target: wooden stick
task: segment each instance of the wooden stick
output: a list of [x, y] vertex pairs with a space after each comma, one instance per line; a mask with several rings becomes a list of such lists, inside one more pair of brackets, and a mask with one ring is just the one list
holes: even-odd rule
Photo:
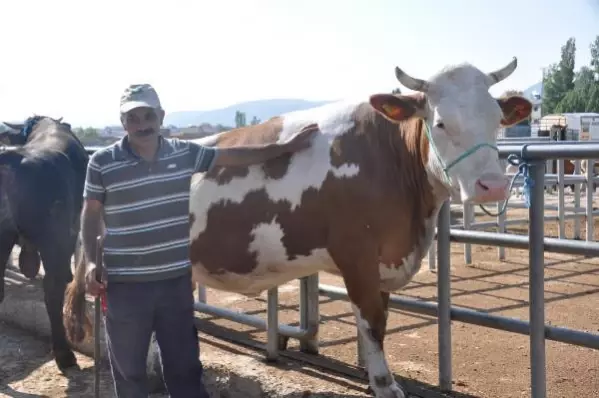
[[[100, 355], [101, 357], [100, 348], [100, 333], [101, 313], [102, 309], [101, 302], [101, 293], [95, 297], [95, 302], [94, 309], [95, 313], [94, 330], [94, 398], [100, 398]], [[102, 236], [98, 235], [96, 242], [96, 279], [98, 282], [102, 282], [103, 267], [103, 259]]]

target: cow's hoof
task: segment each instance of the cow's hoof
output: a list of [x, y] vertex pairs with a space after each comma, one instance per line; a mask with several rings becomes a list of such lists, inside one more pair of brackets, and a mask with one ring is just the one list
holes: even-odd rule
[[371, 387], [374, 397], [379, 398], [405, 398], [408, 396], [399, 385], [394, 381], [387, 385], [381, 385], [386, 383], [381, 382], [382, 379], [388, 379], [385, 377], [378, 380], [380, 378], [375, 378], [375, 383]]
[[59, 369], [62, 371], [78, 366], [77, 359], [72, 351], [61, 351], [59, 352], [55, 352], [55, 361]]

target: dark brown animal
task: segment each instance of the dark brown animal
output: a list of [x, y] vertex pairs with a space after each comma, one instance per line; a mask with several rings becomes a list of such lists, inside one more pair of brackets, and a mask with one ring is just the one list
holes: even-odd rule
[[43, 279], [44, 297], [51, 328], [52, 348], [58, 368], [64, 369], [77, 365], [76, 359], [66, 337], [62, 319], [62, 313], [65, 288], [72, 278], [71, 261], [79, 228], [79, 216], [82, 206], [82, 196], [88, 158], [85, 148], [71, 130], [69, 125], [48, 117], [38, 116], [28, 119], [23, 125], [8, 125], [14, 129], [9, 136], [11, 145], [20, 145], [13, 149], [0, 151], [0, 302], [4, 296], [4, 268], [15, 244], [22, 245], [19, 260], [20, 271], [31, 279], [38, 274], [41, 259], [46, 273]]

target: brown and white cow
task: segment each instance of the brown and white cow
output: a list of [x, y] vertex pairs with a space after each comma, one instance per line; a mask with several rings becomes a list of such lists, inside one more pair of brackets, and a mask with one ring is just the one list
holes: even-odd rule
[[489, 94], [489, 87], [509, 76], [517, 66], [515, 59], [506, 66], [488, 75], [468, 64], [446, 68], [428, 81], [412, 78], [398, 68], [395, 73], [400, 83], [418, 93], [405, 95], [375, 94], [366, 102], [339, 102], [312, 109], [289, 113], [254, 126], [244, 127], [197, 140], [206, 145], [221, 147], [286, 141], [304, 127], [316, 123], [320, 130], [309, 149], [255, 166], [218, 168], [193, 175], [190, 194], [191, 242], [190, 256], [195, 280], [204, 286], [251, 296], [289, 281], [321, 271], [342, 275], [360, 330], [365, 339], [366, 367], [375, 397], [405, 397], [392, 377], [383, 350], [388, 294], [405, 286], [418, 271], [433, 237], [440, 205], [453, 193], [464, 202], [483, 203], [507, 199], [508, 182], [499, 163], [495, 145], [497, 128], [515, 124], [530, 115], [532, 104], [519, 96], [496, 99]]

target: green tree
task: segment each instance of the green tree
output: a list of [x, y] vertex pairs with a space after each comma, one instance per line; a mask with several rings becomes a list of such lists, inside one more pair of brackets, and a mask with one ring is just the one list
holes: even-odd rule
[[587, 66], [583, 66], [575, 75], [574, 88], [566, 93], [566, 94], [555, 108], [555, 112], [559, 113], [592, 112], [596, 109], [593, 105], [594, 100], [591, 98], [595, 95], [597, 84], [593, 70]]
[[218, 132], [227, 131], [232, 129], [234, 127], [227, 126], [220, 124], [218, 124], [215, 126]]
[[99, 137], [99, 133], [95, 128], [89, 127], [85, 128], [79, 127], [72, 130], [77, 135], [79, 139], [94, 139]]
[[391, 93], [394, 94], [401, 94], [401, 92], [400, 88], [396, 88], [394, 89], [393, 89]]
[[586, 107], [587, 100], [586, 93], [587, 90], [583, 89], [575, 89], [567, 92], [560, 102], [557, 105], [554, 110], [555, 113], [570, 113], [583, 112]]
[[255, 116], [254, 115], [250, 123], [252, 125], [256, 125], [260, 123], [260, 119], [259, 119]]
[[593, 43], [590, 45], [591, 59], [590, 66], [591, 64], [592, 69], [595, 74], [599, 74], [599, 35], [597, 35]]
[[599, 83], [597, 82], [596, 81], [589, 92], [587, 100], [585, 107], [585, 112], [594, 112], [599, 113]]
[[587, 66], [583, 66], [575, 75], [574, 85], [574, 89], [590, 89], [591, 86], [595, 84], [595, 74], [593, 70]]
[[245, 113], [240, 111], [236, 111], [235, 116], [235, 126], [238, 128], [246, 126], [246, 115]]
[[555, 112], [557, 106], [570, 90], [574, 89], [574, 73], [576, 48], [575, 39], [572, 37], [567, 40], [566, 44], [561, 47], [561, 58], [559, 63], [550, 65], [545, 72], [543, 82], [543, 115]]
[[575, 62], [576, 46], [574, 38], [570, 38], [561, 49], [561, 59], [559, 63], [559, 72], [556, 77], [559, 84], [564, 93], [574, 88], [574, 84], [575, 72], [574, 74]]
[[590, 46], [591, 58], [590, 65], [593, 76], [588, 76], [588, 83], [587, 83], [590, 87], [587, 93], [587, 101], [585, 109], [586, 112], [599, 112], [599, 35], [597, 35], [594, 41]]
[[94, 128], [90, 127], [85, 128], [80, 127], [72, 129], [73, 133], [77, 136], [84, 145], [94, 145], [101, 141], [101, 138], [98, 130]]
[[555, 76], [558, 68], [557, 64], [552, 64], [545, 68], [543, 75], [542, 107], [542, 115], [550, 114], [552, 113], [562, 97], [562, 93], [559, 88], [555, 80]]
[[559, 63], [550, 65], [544, 78], [543, 107], [543, 114], [554, 113], [599, 112], [599, 34], [590, 46], [591, 60], [589, 66], [582, 66], [578, 71], [574, 73], [574, 60], [576, 48], [574, 39], [570, 38], [561, 49], [561, 59]]

